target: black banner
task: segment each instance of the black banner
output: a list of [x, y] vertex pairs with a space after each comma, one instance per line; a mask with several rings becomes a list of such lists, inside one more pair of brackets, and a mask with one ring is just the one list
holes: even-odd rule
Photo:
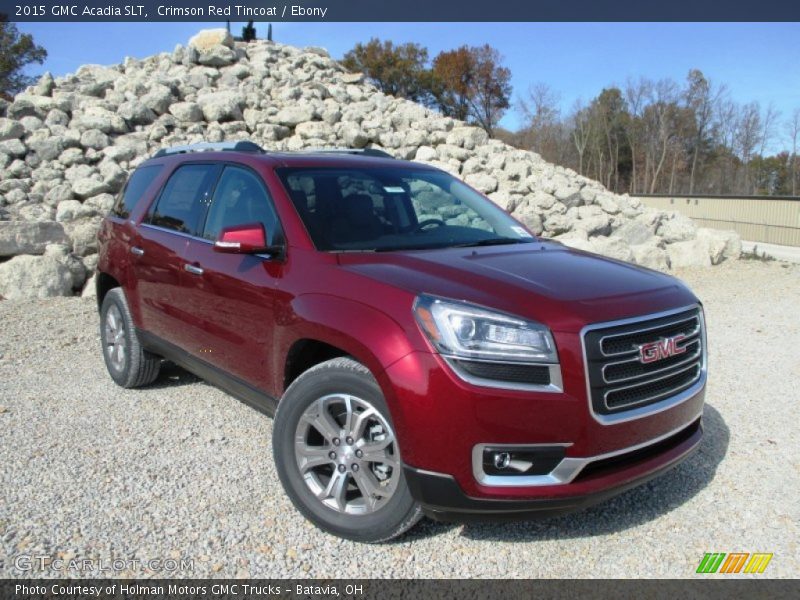
[[103, 600], [117, 599], [134, 600], [262, 600], [270, 598], [300, 599], [387, 600], [398, 598], [412, 598], [446, 600], [466, 600], [487, 598], [554, 599], [574, 600], [578, 598], [643, 598], [661, 600], [687, 599], [730, 600], [738, 598], [779, 600], [799, 597], [800, 586], [796, 580], [730, 579], [712, 578], [702, 580], [385, 580], [155, 580], [5, 580], [0, 583], [0, 596], [5, 600], [84, 600], [92, 598]]
[[667, 2], [655, 2], [644, 0], [460, 0], [404, 0], [400, 2], [392, 0], [209, 0], [203, 2], [188, 0], [122, 0], [42, 1], [0, 0], [0, 11], [13, 21], [141, 21], [245, 21], [416, 22], [464, 22], [637, 21], [709, 21], [720, 22], [773, 21], [800, 21], [800, 2], [793, 0], [762, 0], [756, 3], [749, 0], [671, 0]]

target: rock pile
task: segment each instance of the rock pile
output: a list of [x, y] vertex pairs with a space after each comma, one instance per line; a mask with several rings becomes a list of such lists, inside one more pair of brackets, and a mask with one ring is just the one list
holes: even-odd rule
[[47, 74], [10, 103], [0, 100], [0, 295], [9, 298], [66, 295], [93, 288], [86, 283], [97, 262], [96, 231], [132, 169], [160, 147], [194, 142], [251, 139], [269, 149], [294, 150], [317, 147], [380, 147], [398, 157], [431, 164], [456, 174], [524, 222], [533, 232], [558, 239], [569, 245], [658, 269], [716, 263], [741, 253], [737, 234], [697, 228], [687, 217], [645, 208], [637, 199], [613, 194], [598, 183], [567, 169], [549, 164], [536, 155], [488, 138], [484, 131], [443, 116], [414, 103], [384, 95], [366, 82], [361, 74], [349, 73], [321, 48], [297, 48], [264, 41], [248, 44], [234, 43], [225, 30], [207, 30], [193, 37], [188, 46], [140, 60], [129, 58], [117, 66], [84, 65], [73, 75], [55, 78]]

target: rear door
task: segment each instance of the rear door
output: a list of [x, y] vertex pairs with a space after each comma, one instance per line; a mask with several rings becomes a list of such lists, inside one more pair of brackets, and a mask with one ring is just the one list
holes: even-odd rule
[[140, 317], [135, 276], [131, 276], [131, 270], [137, 261], [139, 238], [134, 213], [141, 213], [145, 208], [139, 204], [146, 204], [160, 185], [157, 180], [163, 173], [165, 166], [158, 164], [138, 167], [128, 180], [117, 198], [114, 205], [104, 221], [98, 234], [98, 242], [101, 248], [99, 254], [103, 261], [99, 268], [115, 277], [119, 281], [123, 282], [130, 307], [134, 315], [136, 323], [140, 323]]
[[283, 263], [264, 255], [243, 255], [214, 252], [213, 244], [222, 229], [230, 226], [257, 223], [263, 223], [270, 245], [282, 238], [282, 232], [270, 195], [260, 175], [246, 167], [228, 164], [224, 169], [215, 188], [200, 239], [190, 240], [186, 252], [187, 271], [183, 274], [184, 286], [180, 293], [187, 310], [193, 316], [189, 331], [194, 343], [189, 351], [198, 357], [221, 368], [252, 386], [264, 390], [271, 389], [271, 374], [267, 360], [272, 350], [274, 330], [274, 296], [283, 271]]
[[190, 239], [198, 234], [212, 187], [220, 170], [220, 166], [209, 164], [185, 164], [176, 168], [167, 181], [142, 222], [137, 229], [135, 242], [131, 248], [140, 309], [141, 323], [146, 331], [176, 345], [185, 348], [191, 339], [187, 337], [186, 324], [192, 319], [186, 312], [185, 303], [181, 297], [181, 279], [184, 266], [183, 257]]

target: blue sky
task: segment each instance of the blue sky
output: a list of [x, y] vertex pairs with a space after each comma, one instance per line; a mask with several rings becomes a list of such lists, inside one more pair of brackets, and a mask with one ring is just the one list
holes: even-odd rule
[[[562, 108], [568, 111], [576, 99], [589, 100], [611, 83], [624, 84], [627, 77], [670, 78], [682, 80], [691, 68], [699, 68], [712, 80], [725, 83], [736, 102], [758, 101], [764, 106], [772, 103], [782, 114], [782, 122], [800, 102], [800, 24], [796, 23], [484, 23], [273, 23], [273, 38], [288, 44], [325, 46], [336, 59], [358, 42], [374, 36], [399, 42], [413, 41], [427, 46], [432, 56], [444, 49], [487, 43], [499, 49], [512, 73], [515, 98], [535, 82], [545, 82], [560, 94]], [[34, 71], [50, 70], [55, 75], [70, 73], [83, 63], [115, 64], [126, 56], [141, 57], [172, 49], [177, 43], [184, 43], [199, 29], [218, 25], [214, 23], [20, 23], [18, 28], [33, 35], [50, 52], [45, 67], [35, 66]], [[501, 124], [514, 129], [519, 123], [519, 115], [511, 110]], [[266, 36], [266, 23], [256, 23], [259, 36]], [[237, 33], [242, 25], [234, 23], [231, 28]]]

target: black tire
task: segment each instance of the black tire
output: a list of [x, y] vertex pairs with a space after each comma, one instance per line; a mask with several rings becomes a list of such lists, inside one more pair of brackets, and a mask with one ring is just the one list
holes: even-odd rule
[[[422, 516], [420, 507], [411, 496], [402, 471], [399, 452], [388, 408], [378, 385], [368, 369], [353, 359], [342, 357], [324, 362], [310, 369], [297, 378], [286, 391], [278, 407], [273, 426], [273, 453], [277, 470], [284, 489], [297, 509], [308, 519], [320, 528], [337, 536], [359, 542], [372, 543], [387, 541], [400, 535], [415, 525]], [[295, 449], [295, 439], [304, 414], [322, 398], [339, 394], [347, 395], [370, 404], [389, 427], [394, 442], [390, 446], [397, 463], [391, 470], [393, 492], [383, 503], [365, 514], [350, 514], [334, 509], [315, 496], [301, 472]], [[361, 488], [356, 486], [356, 473], [347, 473], [351, 494], [359, 495]], [[361, 475], [373, 476], [371, 464], [363, 463]], [[343, 440], [341, 447], [321, 446], [326, 450], [342, 450], [346, 446]], [[350, 441], [351, 453], [358, 444]], [[330, 468], [332, 472], [337, 466], [333, 464], [321, 469]], [[379, 497], [370, 495], [371, 500]]]
[[[103, 301], [100, 312], [101, 348], [107, 369], [112, 379], [123, 388], [133, 388], [147, 385], [156, 379], [160, 371], [161, 358], [143, 349], [137, 336], [133, 321], [123, 290], [115, 287], [107, 293]], [[118, 338], [119, 344], [114, 344], [111, 338], [112, 332], [109, 323], [109, 312], [113, 315], [115, 321], [120, 321], [117, 330], [124, 334]]]

